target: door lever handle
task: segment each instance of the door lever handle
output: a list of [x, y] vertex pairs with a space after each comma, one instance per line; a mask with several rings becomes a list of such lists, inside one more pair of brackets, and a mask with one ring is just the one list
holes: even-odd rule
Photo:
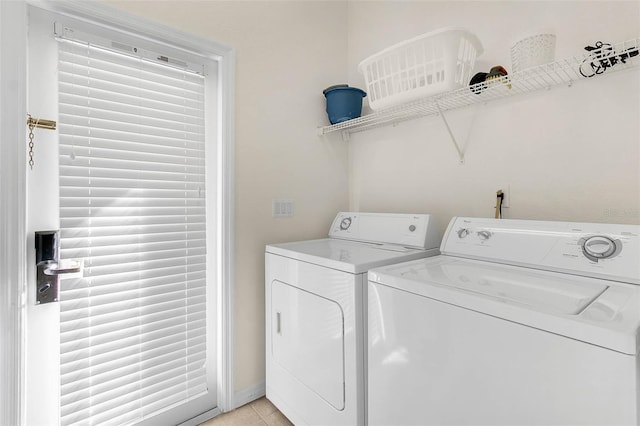
[[81, 262], [74, 259], [68, 262], [68, 264], [63, 267], [60, 263], [54, 262], [47, 262], [43, 271], [45, 275], [51, 276], [55, 276], [65, 274], [79, 273], [82, 269], [82, 265]]
[[39, 231], [35, 233], [35, 250], [36, 272], [36, 304], [41, 304], [53, 302], [57, 302], [59, 298], [59, 287], [61, 276], [67, 274], [82, 273], [83, 259], [71, 259], [59, 260], [59, 231], [53, 230], [51, 231]]

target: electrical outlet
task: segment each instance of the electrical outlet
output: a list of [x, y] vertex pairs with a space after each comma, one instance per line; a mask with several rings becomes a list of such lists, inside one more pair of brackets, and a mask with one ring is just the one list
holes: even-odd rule
[[510, 184], [509, 186], [508, 184], [498, 188], [498, 189], [502, 190], [504, 196], [502, 202], [502, 207], [504, 208], [508, 208], [510, 207], [510, 203], [511, 195]]

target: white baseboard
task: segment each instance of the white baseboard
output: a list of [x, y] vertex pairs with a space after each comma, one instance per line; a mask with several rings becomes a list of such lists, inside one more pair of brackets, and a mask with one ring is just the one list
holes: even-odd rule
[[234, 409], [265, 396], [266, 392], [266, 385], [265, 381], [261, 382], [242, 390], [235, 393], [234, 398], [233, 407]]

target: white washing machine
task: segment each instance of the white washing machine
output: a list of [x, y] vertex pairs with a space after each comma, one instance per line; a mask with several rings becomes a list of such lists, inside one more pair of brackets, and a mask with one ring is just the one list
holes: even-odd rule
[[374, 425], [639, 425], [640, 414], [640, 226], [464, 218], [454, 218], [447, 229], [439, 256], [376, 269], [369, 272], [368, 297], [368, 422]]
[[365, 425], [365, 402], [366, 274], [369, 268], [437, 255], [439, 239], [431, 217], [426, 215], [353, 213], [340, 212], [330, 227], [329, 238], [316, 240], [270, 245], [266, 246], [266, 395], [295, 425]]

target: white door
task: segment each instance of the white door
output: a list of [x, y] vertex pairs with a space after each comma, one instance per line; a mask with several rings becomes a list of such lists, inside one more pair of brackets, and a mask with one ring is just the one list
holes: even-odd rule
[[[197, 191], [199, 197], [182, 201], [163, 195], [152, 197], [138, 183], [157, 178], [150, 188], [158, 193], [178, 185], [159, 175], [149, 158], [175, 158], [169, 141], [160, 153], [137, 148], [130, 159], [120, 151], [112, 158], [94, 156], [97, 151], [117, 151], [117, 146], [148, 145], [154, 148], [170, 139], [170, 130], [154, 130], [162, 142], [141, 140], [112, 140], [110, 121], [145, 108], [145, 104], [127, 106], [107, 87], [86, 87], [72, 74], [85, 65], [72, 59], [64, 65], [53, 30], [67, 27], [65, 34], [94, 36], [94, 28], [102, 40], [110, 31], [33, 7], [29, 10], [28, 89], [27, 111], [36, 119], [57, 120], [58, 130], [33, 128], [33, 167], [27, 173], [28, 287], [26, 321], [26, 425], [71, 424], [178, 424], [217, 407], [216, 344], [216, 235], [216, 203], [206, 201], [205, 186], [180, 177], [185, 193]], [[61, 230], [62, 252], [79, 254], [84, 264], [84, 277], [60, 275], [60, 302], [36, 304], [35, 231]], [[109, 49], [91, 51], [91, 61], [108, 63], [101, 71], [93, 68], [94, 62], [87, 66], [87, 80], [98, 77], [107, 86], [121, 77], [112, 72]], [[183, 211], [202, 213], [203, 219], [194, 225], [185, 221], [183, 236], [176, 237], [175, 224], [167, 224], [164, 218], [173, 215], [177, 203], [184, 203]], [[216, 145], [204, 139], [206, 166], [215, 165]], [[212, 98], [209, 83], [217, 78], [207, 78], [201, 104], [209, 109]], [[132, 197], [108, 198], [120, 188], [129, 186]], [[206, 170], [206, 186], [215, 189], [215, 170]], [[176, 260], [165, 253], [183, 251], [190, 260]], [[70, 49], [69, 58], [90, 49], [80, 44], [77, 51]], [[108, 221], [111, 228], [95, 228], [100, 221]], [[139, 231], [154, 227], [161, 230], [153, 234]], [[136, 167], [125, 166], [128, 160], [138, 162]], [[91, 218], [87, 221], [74, 220], [79, 215]], [[143, 87], [150, 77], [139, 77]], [[207, 133], [216, 135], [207, 122]], [[120, 44], [124, 36], [116, 34], [115, 38]], [[131, 279], [131, 270], [137, 268], [135, 279]], [[150, 89], [151, 95], [166, 92]], [[215, 112], [207, 109], [207, 115], [216, 117]], [[176, 275], [174, 266], [185, 271]], [[136, 222], [135, 232], [130, 229], [131, 222]], [[174, 250], [176, 245], [185, 245], [181, 250]], [[216, 68], [207, 71], [215, 77]], [[122, 133], [135, 133], [121, 127]], [[120, 175], [112, 169], [124, 169]], [[186, 123], [184, 133], [191, 133]], [[90, 139], [90, 147], [82, 143]], [[112, 68], [127, 66], [119, 63]], [[138, 214], [128, 214], [133, 208]]]

